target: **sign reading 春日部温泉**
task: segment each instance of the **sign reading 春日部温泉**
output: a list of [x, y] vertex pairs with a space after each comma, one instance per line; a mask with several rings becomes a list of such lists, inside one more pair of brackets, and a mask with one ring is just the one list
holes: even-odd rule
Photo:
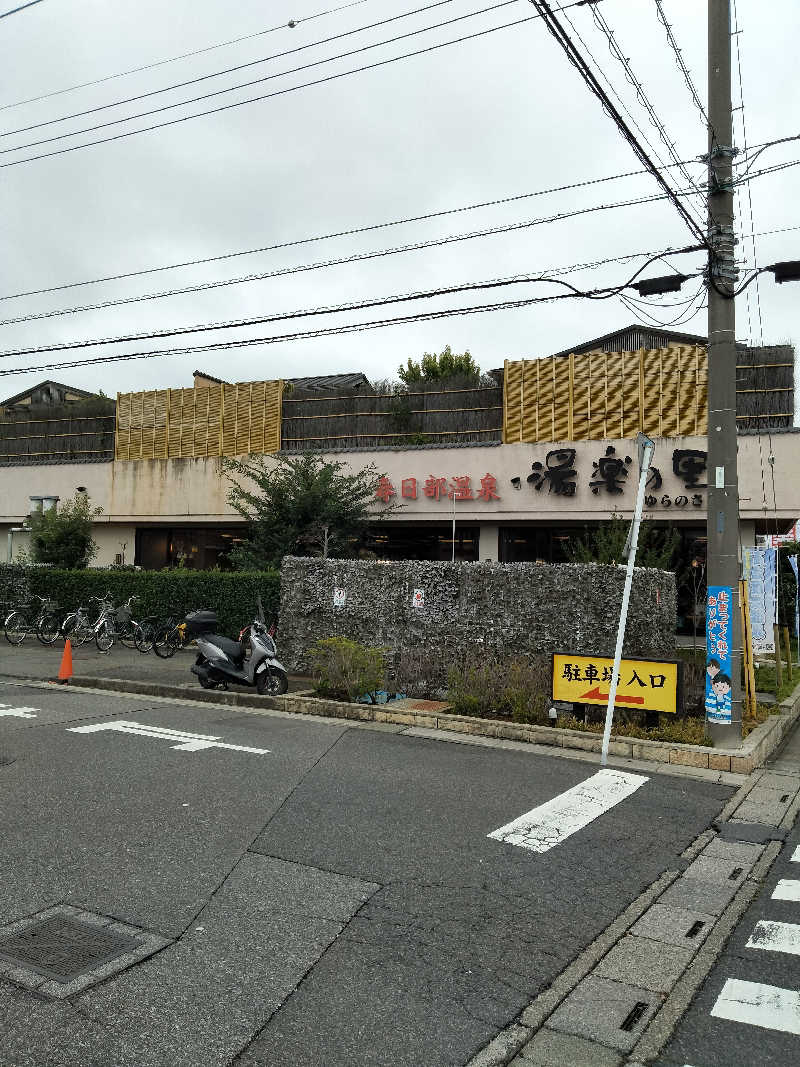
[[[621, 659], [614, 707], [629, 708], [675, 714], [680, 708], [680, 680], [679, 663], [672, 661]], [[553, 653], [552, 697], [558, 701], [606, 706], [609, 698], [609, 688], [613, 675], [613, 658], [565, 653]]]
[[732, 720], [731, 652], [733, 635], [732, 588], [723, 586], [709, 586], [707, 593], [706, 622], [707, 644], [706, 687], [705, 705], [707, 722], [730, 724]]

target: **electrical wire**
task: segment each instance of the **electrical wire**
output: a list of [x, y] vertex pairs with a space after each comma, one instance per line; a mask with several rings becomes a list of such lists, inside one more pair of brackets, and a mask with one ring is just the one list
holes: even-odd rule
[[712, 128], [705, 108], [701, 100], [690, 73], [683, 59], [682, 53], [676, 42], [671, 26], [666, 17], [662, 4], [662, 0], [654, 0], [659, 20], [664, 27], [668, 42], [675, 56], [679, 68], [684, 78], [687, 87], [694, 103], [701, 115], [707, 128]]
[[[93, 114], [170, 92], [312, 49], [374, 29], [453, 3], [455, 0], [435, 0], [426, 5], [328, 37], [217, 71], [73, 113], [0, 133], [0, 137], [7, 137]], [[519, 0], [502, 0], [493, 6], [399, 36], [272, 75], [168, 105], [164, 108], [146, 111], [91, 128], [96, 129], [150, 115], [165, 110], [255, 85], [267, 80], [308, 69], [315, 66], [340, 59], [432, 29], [451, 24], [469, 17], [519, 2]], [[32, 147], [46, 141], [39, 141], [17, 146], [23, 148]], [[88, 131], [83, 130], [61, 136], [71, 136]]]
[[706, 245], [707, 241], [706, 234], [682, 203], [645, 151], [601, 86], [548, 4], [546, 0], [529, 0], [543, 18], [548, 29], [562, 48], [570, 61], [578, 71], [587, 86], [598, 99], [621, 133], [642, 163], [654, 177], [667, 195], [695, 238]]
[[0, 111], [6, 110], [58, 96], [148, 70], [273, 33], [295, 28], [301, 24], [369, 2], [369, 0], [351, 0], [351, 2], [310, 15], [293, 19], [272, 27], [160, 60], [78, 84], [0, 106]]
[[[611, 54], [621, 65], [629, 82], [633, 87], [639, 102], [645, 110], [651, 123], [665, 147], [668, 155], [674, 164], [679, 165], [680, 158], [674, 142], [668, 133], [665, 126], [646, 93], [641, 81], [633, 70], [630, 61], [621, 48], [613, 31], [601, 11], [595, 6], [591, 6], [591, 12], [595, 24], [605, 37]], [[681, 172], [684, 178], [690, 185], [694, 184], [691, 175], [681, 166]], [[700, 189], [696, 189], [698, 195], [705, 195]]]
[[174, 348], [127, 353], [118, 353], [62, 363], [58, 362], [0, 370], [0, 376], [58, 370], [66, 370], [81, 366], [95, 365], [172, 355], [214, 351], [226, 351], [254, 345], [274, 344], [296, 340], [353, 333], [395, 325], [432, 321], [442, 318], [529, 307], [533, 305], [583, 297], [598, 299], [617, 297], [626, 284], [630, 284], [630, 279], [621, 286], [615, 286], [604, 289], [597, 289], [584, 293], [566, 293], [457, 308], [442, 309], [363, 322], [263, 337]]
[[480, 31], [379, 61], [271, 92], [169, 120], [76, 145], [66, 147], [0, 164], [0, 169], [12, 167], [46, 158], [62, 155], [159, 129], [166, 128], [202, 117], [223, 112], [249, 104], [281, 96], [314, 86], [325, 84], [371, 70], [378, 69], [400, 61], [434, 52], [526, 23], [539, 16], [535, 15]]
[[56, 317], [199, 292], [323, 269], [406, 253], [485, 237], [514, 232], [598, 212], [664, 200], [663, 194], [651, 194], [650, 196], [577, 210], [463, 233], [451, 234], [443, 237], [404, 245], [357, 253], [346, 256], [269, 271], [132, 296], [118, 298], [67, 308], [18, 316], [0, 321], [0, 326]]
[[1, 14], [0, 15], [0, 19], [8, 17], [43, 1], [41, 0], [29, 0], [29, 2], [22, 4]]
[[644, 169], [583, 181], [442, 210], [313, 236], [280, 243], [152, 267], [68, 283], [55, 286], [0, 295], [0, 301], [57, 292], [79, 287], [115, 281], [251, 255], [379, 230], [494, 206], [502, 205], [526, 199], [610, 182], [649, 173]]
[[[520, 284], [550, 284], [559, 285], [569, 290], [575, 295], [590, 299], [606, 299], [630, 286], [637, 277], [653, 262], [662, 257], [660, 252], [645, 261], [628, 281], [615, 288], [598, 290], [582, 290], [568, 282], [552, 276], [521, 275], [418, 291], [315, 308], [309, 308], [263, 316], [155, 330], [147, 330], [113, 337], [86, 339], [55, 344], [0, 351], [0, 358], [81, 349], [110, 344], [118, 344], [227, 329], [242, 328], [274, 322], [372, 308], [394, 303], [414, 301], [476, 290], [485, 290]], [[670, 253], [697, 251], [696, 246]]]

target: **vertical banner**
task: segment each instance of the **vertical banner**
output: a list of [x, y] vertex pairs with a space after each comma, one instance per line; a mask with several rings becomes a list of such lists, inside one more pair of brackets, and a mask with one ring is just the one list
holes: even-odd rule
[[773, 548], [758, 549], [754, 548], [745, 548], [743, 553], [744, 577], [748, 582], [749, 588], [750, 615], [754, 653], [775, 652], [773, 625], [777, 620], [777, 550]]
[[730, 587], [709, 585], [707, 593], [706, 618], [707, 646], [706, 691], [705, 707], [707, 722], [730, 724], [732, 720], [731, 652], [733, 639], [732, 592]]
[[800, 580], [798, 577], [798, 555], [788, 556], [788, 560], [793, 571], [798, 585], [796, 592], [795, 623], [795, 633], [800, 641]]

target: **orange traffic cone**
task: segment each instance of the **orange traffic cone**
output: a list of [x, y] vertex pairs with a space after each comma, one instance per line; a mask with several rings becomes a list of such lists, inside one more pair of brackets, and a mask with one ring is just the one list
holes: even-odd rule
[[72, 676], [73, 672], [71, 643], [68, 637], [65, 642], [65, 645], [57, 680], [62, 684], [66, 684]]

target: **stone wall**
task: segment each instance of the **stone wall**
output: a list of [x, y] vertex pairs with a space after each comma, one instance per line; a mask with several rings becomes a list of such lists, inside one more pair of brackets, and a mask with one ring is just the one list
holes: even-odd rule
[[[286, 557], [282, 565], [279, 646], [280, 657], [290, 670], [304, 672], [310, 669], [309, 652], [319, 638], [344, 636], [372, 646], [384, 646], [391, 650], [424, 649], [446, 678], [447, 666], [478, 646], [498, 654], [566, 652], [613, 656], [625, 574], [623, 567], [593, 564], [529, 564], [350, 561]], [[635, 570], [624, 649], [627, 655], [672, 658], [676, 616], [675, 578], [672, 573], [649, 569]], [[334, 606], [334, 590], [344, 590], [344, 605]], [[422, 590], [423, 603], [414, 605], [415, 590]]]

